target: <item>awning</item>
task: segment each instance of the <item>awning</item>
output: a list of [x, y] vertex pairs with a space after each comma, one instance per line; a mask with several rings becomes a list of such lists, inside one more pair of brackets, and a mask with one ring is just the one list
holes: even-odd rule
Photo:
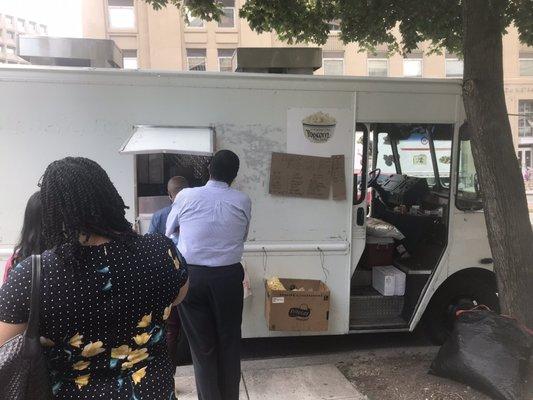
[[207, 127], [177, 127], [157, 126], [139, 125], [134, 127], [133, 134], [119, 150], [120, 153], [131, 154], [175, 153], [180, 154], [205, 155], [212, 155], [214, 152], [214, 129]]

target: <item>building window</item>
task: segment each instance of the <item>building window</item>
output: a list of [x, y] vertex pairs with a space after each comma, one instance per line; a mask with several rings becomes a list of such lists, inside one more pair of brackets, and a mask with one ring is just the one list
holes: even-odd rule
[[206, 71], [206, 49], [186, 49], [187, 57], [187, 69], [191, 71]]
[[328, 24], [329, 32], [332, 34], [338, 33], [341, 31], [340, 26], [340, 20], [331, 20], [333, 21], [329, 21]]
[[323, 57], [323, 63], [324, 75], [344, 75], [344, 52], [335, 52], [325, 51], [322, 53]]
[[218, 57], [219, 71], [222, 72], [232, 72], [234, 71], [233, 64], [233, 58], [235, 53], [235, 49], [218, 49]]
[[519, 55], [519, 66], [520, 76], [533, 76], [533, 51], [528, 51], [530, 52], [520, 52]]
[[235, 0], [222, 0], [222, 10], [223, 14], [222, 14], [218, 23], [219, 28], [235, 28]]
[[120, 29], [131, 29], [135, 27], [135, 12], [133, 2], [133, 0], [108, 0], [109, 24], [111, 28]]
[[29, 31], [33, 33], [37, 33], [37, 24], [34, 22], [29, 22]]
[[388, 76], [388, 59], [384, 59], [372, 58], [367, 60], [368, 71], [368, 75], [371, 76]]
[[445, 62], [445, 69], [446, 77], [451, 78], [461, 78], [463, 75], [464, 64], [462, 60], [455, 58], [447, 58]]
[[122, 50], [123, 58], [123, 68], [126, 69], [138, 69], [138, 67], [137, 50]]
[[5, 15], [5, 22], [7, 27], [14, 27], [14, 18], [11, 16]]
[[9, 31], [6, 31], [7, 38], [11, 40], [15, 40], [15, 32], [11, 31], [7, 30]]
[[17, 29], [20, 31], [24, 31], [25, 29], [25, 22], [24, 20], [19, 18], [17, 21]]
[[188, 28], [204, 28], [205, 26], [205, 21], [200, 18], [194, 16], [188, 11], [186, 15], [186, 24]]
[[423, 69], [423, 62], [422, 58], [408, 58], [403, 60], [403, 75], [406, 77], [422, 77]]
[[40, 27], [40, 33], [45, 34], [47, 34], [47, 28], [46, 26], [41, 24]]
[[6, 47], [6, 54], [11, 55], [15, 55], [15, 48], [11, 47]]
[[519, 100], [518, 111], [519, 116], [518, 121], [518, 129], [519, 137], [527, 137], [529, 138], [533, 137], [533, 100]]

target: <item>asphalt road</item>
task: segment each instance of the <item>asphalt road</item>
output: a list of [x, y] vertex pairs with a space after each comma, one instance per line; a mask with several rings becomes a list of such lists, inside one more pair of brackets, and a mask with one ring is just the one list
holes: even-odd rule
[[432, 345], [422, 333], [372, 333], [368, 334], [358, 334], [335, 336], [315, 336], [278, 338], [244, 339], [242, 357], [246, 360], [294, 356], [305, 356], [320, 355], [361, 350], [385, 349], [427, 346]]

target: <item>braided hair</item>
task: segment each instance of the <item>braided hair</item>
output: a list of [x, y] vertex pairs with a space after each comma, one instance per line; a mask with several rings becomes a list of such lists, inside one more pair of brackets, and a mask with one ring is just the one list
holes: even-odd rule
[[[125, 211], [127, 207], [106, 172], [95, 162], [89, 159], [80, 157], [67, 157], [53, 162], [47, 167], [42, 179], [41, 188], [41, 198], [43, 210], [43, 234], [46, 247], [50, 249], [69, 248], [74, 251], [75, 258], [81, 253], [80, 236], [84, 235], [87, 239], [94, 234], [118, 241], [131, 239], [136, 236], [131, 224], [125, 219]], [[61, 246], [67, 244], [71, 246]]]

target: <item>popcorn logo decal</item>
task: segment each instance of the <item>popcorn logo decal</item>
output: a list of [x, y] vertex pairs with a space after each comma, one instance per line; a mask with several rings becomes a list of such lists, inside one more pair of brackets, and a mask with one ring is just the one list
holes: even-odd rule
[[294, 318], [301, 321], [305, 321], [309, 319], [311, 312], [311, 310], [307, 304], [303, 304], [298, 307], [294, 307], [289, 309], [289, 317]]
[[304, 136], [310, 141], [314, 143], [324, 143], [330, 140], [333, 135], [337, 122], [334, 117], [326, 113], [320, 111], [305, 117], [302, 121]]

